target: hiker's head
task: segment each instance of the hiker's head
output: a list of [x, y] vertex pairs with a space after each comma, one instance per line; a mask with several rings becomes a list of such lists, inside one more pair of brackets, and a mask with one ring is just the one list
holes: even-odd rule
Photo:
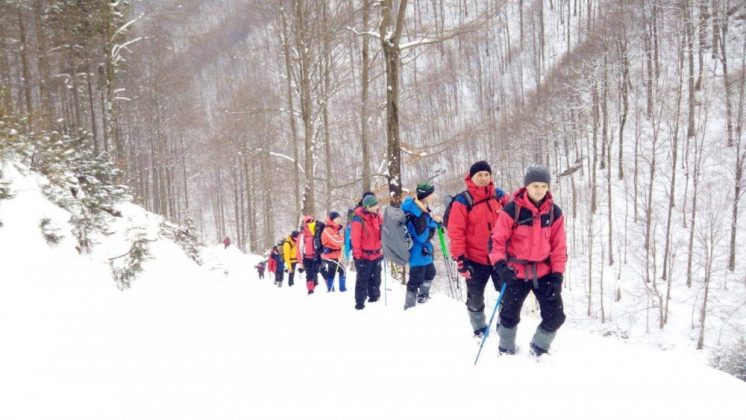
[[478, 161], [472, 165], [469, 172], [472, 182], [479, 187], [484, 187], [488, 186], [492, 179], [492, 173], [490, 165], [485, 161]]
[[526, 169], [524, 180], [524, 186], [526, 187], [530, 199], [536, 202], [541, 201], [547, 195], [551, 181], [551, 176], [548, 169], [544, 166], [531, 166]]
[[363, 208], [369, 212], [376, 212], [380, 207], [379, 202], [375, 195], [367, 195], [362, 199], [362, 204]]
[[435, 197], [434, 192], [435, 188], [429, 182], [425, 181], [418, 184], [416, 190], [416, 195], [418, 200], [426, 204], [431, 203]]
[[341, 222], [341, 217], [339, 213], [335, 211], [333, 211], [329, 213], [329, 220], [330, 220], [336, 224], [340, 224]]

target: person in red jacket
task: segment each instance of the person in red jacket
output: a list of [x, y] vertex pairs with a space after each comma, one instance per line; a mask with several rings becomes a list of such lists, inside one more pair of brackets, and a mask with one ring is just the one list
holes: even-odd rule
[[381, 237], [381, 226], [383, 221], [379, 211], [380, 207], [377, 198], [373, 194], [364, 196], [361, 207], [355, 209], [351, 227], [351, 238], [353, 255], [356, 271], [355, 299], [356, 303], [355, 309], [360, 310], [364, 309], [364, 304], [367, 298], [368, 302], [376, 302], [380, 297], [382, 248]]
[[530, 351], [538, 357], [548, 351], [557, 331], [565, 320], [561, 295], [563, 276], [567, 260], [566, 236], [563, 217], [560, 207], [554, 203], [549, 188], [551, 177], [547, 167], [533, 166], [527, 169], [524, 178], [524, 187], [514, 193], [513, 200], [504, 208], [492, 233], [492, 245], [490, 259], [501, 280], [507, 284], [500, 313], [498, 333], [500, 339], [499, 350], [500, 354], [515, 354], [515, 339], [522, 305], [531, 290], [539, 303], [542, 321], [537, 328], [530, 344]]
[[321, 235], [321, 241], [323, 248], [321, 256], [322, 261], [321, 263], [320, 272], [326, 283], [328, 292], [334, 291], [334, 279], [335, 275], [339, 274], [339, 292], [346, 292], [346, 280], [344, 267], [340, 264], [340, 260], [344, 243], [344, 234], [342, 230], [341, 217], [338, 212], [332, 211], [325, 223], [325, 227]]
[[450, 242], [450, 252], [458, 266], [458, 272], [466, 279], [467, 293], [466, 304], [471, 325], [475, 336], [482, 337], [488, 328], [484, 312], [484, 293], [486, 285], [491, 277], [496, 290], [498, 286], [498, 279], [489, 260], [488, 249], [489, 238], [504, 204], [497, 198], [490, 165], [484, 161], [478, 161], [471, 166], [469, 173], [465, 178], [466, 191], [456, 196], [452, 204], [448, 221], [447, 231]]
[[313, 294], [315, 287], [318, 283], [317, 277], [320, 261], [314, 247], [314, 236], [316, 228], [316, 220], [311, 216], [304, 216], [300, 233], [297, 238], [297, 253], [298, 269], [301, 273], [305, 268], [307, 289], [309, 295]]

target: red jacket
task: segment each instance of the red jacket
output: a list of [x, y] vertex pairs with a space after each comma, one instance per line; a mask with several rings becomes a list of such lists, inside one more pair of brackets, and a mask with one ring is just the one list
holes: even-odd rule
[[344, 242], [344, 236], [341, 228], [343, 226], [335, 224], [332, 220], [327, 219], [324, 230], [321, 235], [321, 241], [324, 251], [330, 251], [328, 252], [323, 252], [321, 257], [325, 259], [332, 259], [337, 260], [341, 257], [342, 249]]
[[313, 240], [315, 231], [316, 223], [312, 218], [307, 221], [304, 221], [303, 227], [296, 240], [297, 261], [302, 265], [302, 261], [305, 259], [314, 259], [315, 256]]
[[[526, 273], [526, 265], [518, 262], [510, 262], [511, 258], [535, 262], [537, 267], [537, 277], [542, 277], [550, 273], [564, 273], [567, 260], [566, 233], [564, 227], [564, 219], [560, 207], [553, 204], [552, 194], [548, 192], [546, 197], [538, 209], [528, 197], [526, 189], [522, 188], [514, 193], [513, 201], [508, 204], [500, 215], [492, 234], [492, 248], [490, 254], [490, 259], [492, 263], [505, 259], [517, 272], [516, 277], [523, 279], [533, 279], [532, 272]], [[519, 224], [515, 226], [516, 203], [520, 206]], [[550, 211], [554, 211], [554, 217], [550, 216]]]
[[379, 212], [371, 213], [360, 207], [355, 210], [351, 226], [351, 239], [354, 259], [375, 260], [379, 259], [382, 255], [381, 230], [382, 218]]
[[[489, 265], [488, 244], [491, 232], [495, 225], [502, 206], [495, 197], [495, 188], [492, 182], [486, 187], [479, 187], [475, 185], [467, 173], [465, 180], [466, 187], [473, 200], [473, 205], [471, 211], [467, 211], [467, 205], [458, 199], [453, 202], [449, 216], [447, 231], [450, 242], [450, 252], [454, 259], [464, 256], [469, 260], [480, 264]], [[476, 204], [483, 200], [487, 201]]]

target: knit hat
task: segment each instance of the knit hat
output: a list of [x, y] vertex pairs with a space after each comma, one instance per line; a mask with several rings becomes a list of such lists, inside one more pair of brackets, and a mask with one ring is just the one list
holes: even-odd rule
[[290, 236], [294, 239], [298, 237], [299, 233], [299, 231], [295, 230], [291, 232]]
[[422, 200], [429, 196], [433, 193], [435, 188], [429, 182], [425, 181], [425, 182], [420, 183], [417, 185], [416, 192], [417, 198], [418, 200]]
[[378, 200], [375, 195], [367, 195], [362, 199], [362, 204], [364, 208], [369, 208], [374, 206], [378, 204]]
[[547, 167], [539, 165], [527, 167], [524, 178], [524, 186], [528, 186], [530, 184], [534, 182], [540, 182], [548, 184], [552, 183], [551, 182], [551, 176], [549, 171]]
[[329, 213], [329, 219], [333, 221], [335, 219], [341, 216], [340, 215], [338, 212], [334, 211], [333, 211]]
[[469, 174], [471, 179], [477, 172], [484, 171], [486, 171], [492, 174], [492, 171], [490, 165], [485, 161], [478, 161], [471, 166]]

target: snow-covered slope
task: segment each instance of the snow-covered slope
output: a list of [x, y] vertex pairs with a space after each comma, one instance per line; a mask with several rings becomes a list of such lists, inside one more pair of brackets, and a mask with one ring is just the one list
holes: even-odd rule
[[[159, 218], [130, 203], [119, 207], [123, 213], [109, 237], [101, 237], [92, 255], [78, 255], [71, 240], [49, 247], [38, 228], [40, 218], [50, 218], [65, 231], [66, 212], [49, 203], [39, 191], [44, 179], [7, 164], [2, 170], [16, 198], [0, 201], [0, 255], [4, 256], [0, 292], [0, 419], [304, 419], [611, 418], [742, 419], [746, 383], [706, 366], [700, 359], [680, 350], [666, 352], [590, 334], [571, 321], [560, 331], [551, 356], [538, 361], [523, 353], [513, 357], [496, 357], [496, 341], [490, 337], [478, 366], [472, 366], [476, 351], [463, 305], [440, 295], [408, 312], [402, 310], [403, 289], [388, 282], [387, 301], [371, 304], [363, 311], [353, 311], [353, 293], [318, 293], [309, 297], [302, 286], [277, 288], [268, 277], [260, 281], [252, 267], [259, 259], [222, 246], [203, 249], [204, 266], [196, 266], [174, 242], [157, 237]], [[152, 258], [130, 290], [120, 291], [114, 286], [107, 260], [126, 251], [128, 226], [148, 226]], [[519, 342], [525, 347], [538, 320], [527, 316], [519, 330]]]

